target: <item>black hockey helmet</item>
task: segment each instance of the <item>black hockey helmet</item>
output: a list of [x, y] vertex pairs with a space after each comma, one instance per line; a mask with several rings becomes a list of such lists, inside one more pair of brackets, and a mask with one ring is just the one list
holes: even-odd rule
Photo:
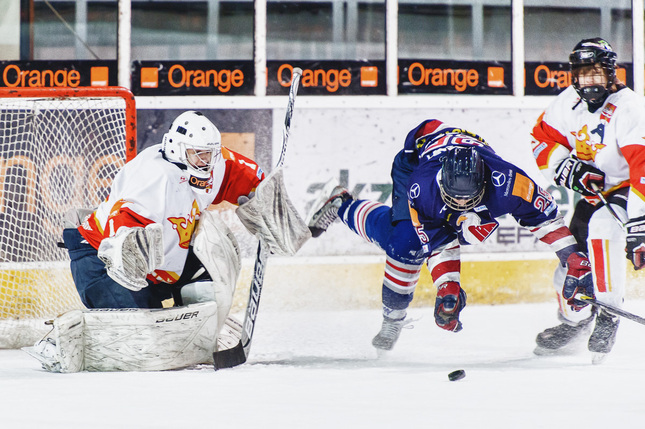
[[[616, 65], [617, 55], [609, 43], [604, 39], [597, 37], [598, 38], [584, 39], [575, 46], [569, 57], [569, 61], [572, 77], [572, 84], [575, 89], [581, 98], [591, 105], [600, 106], [609, 94], [609, 90], [614, 82], [616, 74]], [[599, 64], [605, 71], [607, 78], [606, 85], [596, 85], [581, 87], [577, 75], [581, 67], [589, 66]]]
[[442, 159], [442, 165], [440, 173], [439, 182], [441, 196], [445, 204], [450, 208], [454, 210], [461, 211], [469, 210], [479, 205], [484, 195], [485, 175], [485, 166], [480, 154], [476, 151], [474, 147], [460, 146], [456, 146], [447, 152], [447, 153]]

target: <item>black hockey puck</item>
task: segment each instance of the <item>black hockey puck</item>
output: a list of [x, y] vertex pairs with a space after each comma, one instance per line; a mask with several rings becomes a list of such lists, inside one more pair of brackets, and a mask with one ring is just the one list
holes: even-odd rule
[[460, 369], [452, 372], [448, 374], [448, 377], [450, 381], [456, 381], [464, 378], [466, 374], [465, 371]]

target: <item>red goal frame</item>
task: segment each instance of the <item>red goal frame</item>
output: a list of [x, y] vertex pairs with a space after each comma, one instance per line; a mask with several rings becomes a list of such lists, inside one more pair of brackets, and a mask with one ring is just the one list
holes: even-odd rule
[[130, 90], [124, 87], [60, 87], [16, 88], [9, 88], [5, 87], [0, 89], [0, 98], [60, 98], [105, 97], [122, 98], [125, 102], [126, 107], [125, 140], [126, 162], [131, 160], [137, 155], [137, 140], [136, 136], [137, 126], [136, 104], [134, 96]]

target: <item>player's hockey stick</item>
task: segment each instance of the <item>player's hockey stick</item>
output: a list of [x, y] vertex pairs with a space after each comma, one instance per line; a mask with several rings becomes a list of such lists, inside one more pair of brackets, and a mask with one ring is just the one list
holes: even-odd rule
[[639, 316], [608, 304], [600, 302], [593, 298], [580, 294], [575, 296], [576, 301], [577, 300], [588, 303], [596, 307], [604, 309], [609, 312], [613, 314], [633, 321], [641, 324], [645, 325], [645, 318]]
[[[240, 341], [233, 347], [228, 349], [215, 351], [213, 355], [215, 370], [234, 367], [246, 362], [249, 354], [258, 311], [267, 259], [269, 253], [261, 239], [257, 251], [254, 267], [253, 277], [250, 288], [249, 298], [246, 310]], [[294, 68], [291, 83], [288, 102], [283, 129], [281, 154], [275, 168], [281, 167], [284, 162], [293, 113], [294, 104], [297, 93], [302, 72], [301, 68]]]
[[601, 201], [608, 210], [614, 219], [621, 227], [621, 228], [625, 229], [625, 225], [611, 205], [609, 204], [607, 200], [602, 193], [599, 187], [594, 183], [592, 183], [591, 186], [595, 194]]

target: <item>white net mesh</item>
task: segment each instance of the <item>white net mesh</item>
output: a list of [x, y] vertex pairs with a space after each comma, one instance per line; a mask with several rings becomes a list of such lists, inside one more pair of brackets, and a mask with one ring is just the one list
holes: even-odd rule
[[44, 322], [72, 308], [83, 308], [72, 280], [67, 251], [56, 245], [62, 240], [63, 216], [70, 208], [95, 207], [108, 193], [108, 187], [117, 171], [125, 162], [125, 131], [126, 123], [125, 102], [119, 98], [99, 98], [77, 97], [65, 99], [49, 98], [38, 99], [0, 98], [0, 348], [14, 348], [32, 344], [49, 331]]

